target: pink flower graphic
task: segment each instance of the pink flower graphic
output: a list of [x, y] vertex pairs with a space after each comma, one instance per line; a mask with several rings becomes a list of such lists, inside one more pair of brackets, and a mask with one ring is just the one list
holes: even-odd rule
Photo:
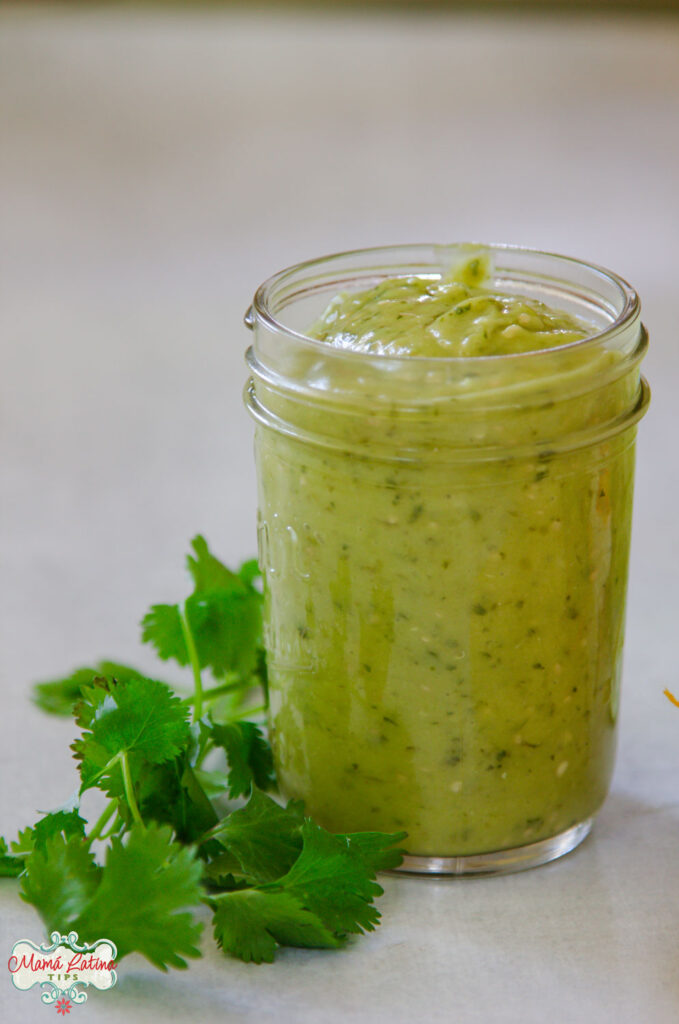
[[71, 1006], [71, 1001], [65, 998], [62, 998], [56, 1002], [57, 1013], [64, 1016], [70, 1012]]

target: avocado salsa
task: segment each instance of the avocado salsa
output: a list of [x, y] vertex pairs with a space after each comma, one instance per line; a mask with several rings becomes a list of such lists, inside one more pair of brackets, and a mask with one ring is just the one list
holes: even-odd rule
[[[613, 766], [622, 649], [634, 464], [632, 430], [591, 443], [559, 444], [560, 439], [625, 407], [633, 383], [614, 374], [596, 394], [577, 382], [615, 368], [614, 353], [589, 353], [577, 345], [561, 357], [571, 389], [563, 401], [549, 361], [481, 360], [495, 369], [475, 386], [477, 358], [543, 352], [586, 339], [596, 327], [526, 296], [505, 294], [486, 286], [487, 259], [477, 253], [446, 275], [414, 275], [382, 280], [368, 290], [337, 295], [308, 335], [350, 357], [341, 372], [352, 373], [351, 352], [387, 357], [468, 358], [471, 401], [434, 392], [425, 411], [358, 398], [350, 415], [333, 415], [313, 402], [300, 409], [281, 399], [277, 413], [298, 426], [300, 435], [257, 427], [261, 560], [265, 573], [265, 642], [269, 656], [271, 737], [280, 785], [287, 796], [304, 799], [309, 814], [332, 831], [405, 830], [407, 852], [418, 856], [455, 857], [518, 847], [557, 835], [593, 816], [606, 795]], [[332, 444], [307, 443], [332, 428]], [[522, 377], [531, 384], [531, 402], [522, 403]]]

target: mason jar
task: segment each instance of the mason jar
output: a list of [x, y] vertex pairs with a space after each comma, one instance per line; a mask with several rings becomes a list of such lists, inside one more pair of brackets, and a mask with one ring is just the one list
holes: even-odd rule
[[636, 424], [647, 409], [650, 391], [639, 370], [647, 345], [637, 294], [615, 273], [567, 257], [501, 245], [485, 247], [491, 262], [488, 290], [536, 299], [587, 322], [592, 336], [558, 347], [518, 354], [475, 357], [414, 357], [357, 353], [316, 340], [307, 333], [336, 294], [371, 288], [387, 278], [418, 275], [437, 281], [467, 252], [462, 245], [414, 245], [349, 252], [306, 262], [276, 274], [259, 287], [245, 321], [253, 333], [245, 402], [256, 423], [259, 557], [264, 579], [271, 741], [282, 794], [304, 800], [308, 814], [332, 832], [406, 831], [404, 871], [464, 874], [512, 871], [542, 863], [572, 850], [587, 834], [609, 787], [615, 756], [632, 507]]

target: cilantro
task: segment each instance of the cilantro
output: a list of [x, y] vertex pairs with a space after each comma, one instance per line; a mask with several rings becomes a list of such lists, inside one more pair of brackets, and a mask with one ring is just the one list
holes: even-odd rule
[[212, 737], [216, 745], [223, 748], [226, 753], [229, 769], [229, 795], [233, 798], [248, 795], [252, 784], [262, 789], [270, 788], [274, 780], [272, 752], [260, 728], [251, 722], [237, 722], [212, 725]]
[[255, 575], [247, 562], [243, 568], [243, 576], [233, 573], [211, 553], [203, 537], [198, 536], [191, 542], [195, 554], [187, 556], [188, 567], [194, 581], [194, 591], [183, 605], [153, 605], [143, 620], [142, 639], [155, 647], [162, 660], [174, 659], [182, 666], [193, 664], [195, 670], [209, 668], [218, 679], [232, 671], [247, 674], [256, 669], [261, 625], [261, 593], [251, 585]]
[[142, 640], [153, 644], [159, 657], [164, 660], [176, 660], [181, 667], [189, 664], [190, 658], [182, 626], [180, 606], [176, 605], [158, 604], [153, 605], [142, 621]]
[[337, 948], [343, 941], [325, 927], [315, 914], [304, 908], [295, 897], [284, 892], [266, 892], [256, 889], [245, 889], [226, 894], [218, 898], [213, 921], [215, 938], [222, 949], [247, 962], [273, 962], [276, 949], [280, 945], [316, 948]]
[[[261, 641], [262, 594], [259, 567], [252, 559], [233, 572], [213, 555], [203, 537], [195, 537], [187, 563], [194, 589], [185, 601], [174, 605], [153, 605], [143, 622], [143, 639], [153, 645], [160, 657], [191, 666], [194, 694], [181, 699], [169, 685], [118, 662], [102, 662], [34, 687], [34, 700], [43, 710], [58, 714], [72, 713], [80, 733], [72, 745], [81, 780], [80, 792], [98, 788], [109, 800], [93, 825], [71, 801], [22, 830], [10, 846], [0, 837], [0, 876], [20, 877], [23, 899], [35, 907], [49, 930], [76, 930], [85, 941], [105, 935], [116, 943], [120, 957], [136, 950], [161, 969], [186, 966], [186, 959], [197, 956], [201, 927], [192, 913], [203, 902], [212, 908], [215, 939], [226, 953], [257, 963], [272, 961], [279, 946], [338, 948], [349, 934], [372, 930], [380, 919], [373, 900], [382, 893], [374, 874], [398, 866], [402, 853], [393, 847], [403, 836], [378, 833], [330, 834], [305, 816], [302, 803], [291, 801], [284, 807], [262, 791], [275, 785], [272, 752], [258, 723], [242, 720], [264, 709], [252, 708], [254, 692], [267, 692], [267, 664]], [[231, 800], [247, 796], [245, 806], [222, 809], [212, 799], [224, 792]], [[210, 671], [216, 682], [204, 689], [203, 672]], [[218, 754], [222, 768], [205, 760]]]
[[254, 581], [262, 578], [262, 573], [257, 560], [255, 559], [251, 559], [243, 562], [238, 571], [238, 575], [245, 583], [250, 585], [254, 583]]
[[46, 815], [32, 827], [27, 827], [19, 832], [18, 839], [11, 843], [9, 850], [5, 840], [0, 836], [0, 876], [16, 877], [22, 873], [28, 858], [36, 849], [45, 854], [48, 840], [54, 837], [63, 837], [66, 841], [72, 836], [84, 838], [87, 821], [81, 818], [76, 808], [67, 810], [61, 809]]
[[44, 921], [48, 931], [59, 930], [65, 933], [73, 927], [76, 920], [96, 890], [102, 870], [95, 863], [91, 852], [77, 835], [66, 839], [61, 833], [48, 838], [43, 849], [36, 849], [26, 861], [26, 870], [22, 877], [23, 899], [35, 907]]
[[196, 770], [192, 767], [185, 753], [174, 760], [159, 766], [153, 766], [141, 775], [137, 790], [138, 807], [143, 820], [152, 820], [158, 823], [171, 825], [178, 839], [185, 843], [194, 842], [217, 823], [218, 817], [210, 800], [206, 793]]
[[63, 835], [67, 840], [73, 836], [84, 838], [87, 822], [79, 814], [77, 808], [68, 812], [61, 810], [47, 814], [33, 827], [32, 832], [33, 848], [44, 851], [48, 840], [54, 836]]
[[[272, 879], [268, 883], [211, 896], [210, 901], [214, 909], [213, 927], [216, 939], [222, 948], [246, 961], [272, 962], [277, 945], [306, 946], [328, 948], [340, 946], [348, 934], [374, 930], [381, 917], [372, 902], [383, 890], [374, 880], [376, 865], [383, 862], [396, 867], [401, 860], [401, 851], [388, 850], [404, 836], [369, 833], [364, 842], [356, 835], [333, 835], [303, 816], [299, 804], [281, 808], [263, 794], [254, 792], [247, 807], [231, 816], [213, 832], [228, 852], [213, 863], [226, 867], [230, 858], [239, 862], [249, 881]], [[273, 880], [286, 863], [290, 868], [280, 877]]]
[[43, 710], [51, 714], [67, 716], [71, 714], [74, 706], [82, 697], [82, 688], [92, 683], [97, 676], [113, 676], [121, 682], [133, 678], [144, 678], [144, 674], [129, 666], [109, 661], [101, 661], [93, 668], [78, 668], [68, 676], [60, 679], [34, 684], [33, 689], [33, 702]]
[[[304, 906], [317, 914], [335, 933], [373, 931], [381, 916], [371, 902], [384, 891], [374, 880], [375, 871], [369, 865], [358, 847], [350, 843], [346, 836], [330, 834], [307, 818], [302, 827], [303, 848], [300, 855], [287, 874], [277, 882], [276, 886], [297, 897]], [[386, 837], [384, 841], [393, 843], [403, 838], [403, 833]]]
[[200, 881], [202, 869], [192, 850], [171, 842], [171, 829], [152, 826], [146, 830], [134, 826], [125, 845], [117, 838], [113, 840], [103, 868], [95, 865], [92, 853], [79, 837], [52, 836], [46, 843], [44, 851], [36, 850], [29, 859], [23, 881], [23, 898], [36, 907], [49, 930], [76, 930], [84, 942], [105, 936], [115, 942], [120, 958], [132, 951], [140, 952], [161, 969], [187, 966], [183, 957], [200, 955], [195, 945], [202, 929], [183, 908], [196, 906], [201, 898]]
[[87, 728], [82, 737], [73, 744], [74, 753], [80, 764], [82, 783], [81, 791], [88, 789], [102, 779], [112, 783], [119, 778], [123, 755], [135, 754], [138, 760], [157, 765], [179, 754], [189, 737], [186, 713], [179, 698], [173, 695], [165, 684], [147, 679], [132, 679], [126, 682], [113, 679], [97, 679], [92, 687], [84, 691], [83, 700], [76, 708], [76, 721]]
[[86, 668], [80, 668], [65, 678], [33, 684], [33, 699], [35, 704], [46, 712], [58, 715], [70, 715], [74, 705], [81, 697], [81, 687], [91, 682], [98, 673], [96, 669]]
[[6, 840], [0, 835], [0, 877], [18, 877], [24, 869], [25, 862], [23, 857], [15, 853], [10, 853], [8, 847]]
[[244, 674], [252, 672], [256, 665], [257, 647], [261, 625], [260, 595], [253, 588], [246, 588], [240, 580], [237, 587], [215, 591], [194, 593], [185, 604], [189, 626], [198, 638], [196, 646], [201, 666], [211, 668], [215, 676], [222, 677], [232, 670]]
[[231, 587], [236, 583], [238, 576], [230, 570], [210, 552], [207, 542], [203, 536], [198, 535], [190, 542], [194, 553], [187, 555], [187, 567], [193, 579], [196, 592], [202, 592]]
[[[275, 880], [287, 873], [301, 852], [303, 843], [301, 831], [304, 818], [302, 804], [290, 802], [286, 809], [254, 787], [248, 805], [226, 817], [212, 833], [231, 858], [231, 869], [240, 872], [251, 882], [263, 883]], [[225, 867], [230, 862], [222, 855], [221, 866]]]
[[162, 970], [170, 966], [181, 968], [187, 966], [184, 957], [198, 957], [200, 953], [196, 946], [202, 928], [185, 908], [198, 906], [201, 896], [200, 880], [203, 869], [190, 848], [171, 842], [171, 830], [166, 827], [150, 826], [146, 831], [134, 825], [125, 844], [119, 839], [113, 838], [101, 876], [100, 884], [89, 902], [81, 910], [73, 925], [84, 941], [93, 941], [94, 937], [105, 936], [115, 942], [120, 958], [134, 951], [141, 953]]
[[393, 870], [399, 866], [403, 857], [403, 851], [395, 848], [394, 843], [403, 841], [406, 837], [407, 833], [387, 834], [378, 832], [349, 833], [343, 837], [351, 850], [360, 852], [361, 856], [372, 873]]

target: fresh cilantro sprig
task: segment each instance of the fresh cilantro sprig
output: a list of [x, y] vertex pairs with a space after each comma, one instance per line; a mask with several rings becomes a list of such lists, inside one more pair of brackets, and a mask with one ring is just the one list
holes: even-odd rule
[[[248, 962], [271, 962], [280, 945], [336, 949], [351, 935], [373, 930], [381, 918], [373, 902], [382, 892], [374, 876], [399, 865], [402, 854], [396, 847], [405, 834], [362, 833], [334, 836], [306, 816], [301, 801], [283, 805], [265, 792], [275, 786], [272, 752], [259, 723], [246, 720], [264, 709], [251, 703], [267, 691], [266, 661], [261, 639], [262, 598], [257, 563], [251, 559], [233, 573], [213, 555], [203, 537], [193, 539], [188, 564], [194, 590], [182, 603], [153, 605], [142, 621], [142, 640], [151, 644], [161, 658], [192, 669], [193, 693], [182, 696], [170, 685], [119, 662], [103, 661], [34, 687], [34, 700], [43, 710], [57, 715], [72, 713], [80, 733], [71, 746], [80, 776], [78, 798], [22, 830], [10, 845], [0, 838], [0, 876], [19, 878], [23, 899], [35, 907], [49, 930], [76, 931], [85, 942], [104, 936], [116, 942], [120, 957], [136, 950], [159, 968], [185, 967], [187, 959], [198, 956], [201, 925], [193, 913], [203, 904], [212, 909], [214, 937], [225, 952]], [[98, 819], [92, 823], [80, 814], [79, 796], [94, 789], [107, 800]], [[242, 807], [219, 803], [221, 793], [231, 800], [248, 799]]]
[[191, 665], [194, 679], [194, 717], [198, 719], [202, 714], [203, 694], [201, 670], [209, 668], [216, 678], [225, 678], [230, 672], [246, 678], [256, 671], [261, 630], [261, 594], [253, 585], [256, 574], [251, 561], [244, 564], [239, 573], [234, 573], [212, 555], [204, 538], [198, 535], [192, 542], [193, 554], [188, 556], [187, 564], [194, 583], [193, 593], [181, 604], [160, 604], [152, 606], [142, 623], [142, 640], [153, 645], [162, 660], [174, 659], [182, 666]]
[[[372, 901], [384, 891], [374, 880], [377, 871], [396, 867], [401, 861], [401, 853], [392, 847], [404, 836], [375, 833], [333, 835], [303, 815], [301, 804], [292, 802], [285, 809], [255, 788], [247, 805], [216, 826], [213, 833], [225, 850], [225, 855], [216, 855], [210, 867], [229, 871], [228, 881], [210, 901], [215, 911], [214, 924], [215, 937], [222, 948], [246, 961], [273, 961], [277, 944], [332, 948], [342, 944], [349, 934], [374, 930], [381, 918]], [[235, 885], [240, 877], [251, 885], [245, 888]]]

